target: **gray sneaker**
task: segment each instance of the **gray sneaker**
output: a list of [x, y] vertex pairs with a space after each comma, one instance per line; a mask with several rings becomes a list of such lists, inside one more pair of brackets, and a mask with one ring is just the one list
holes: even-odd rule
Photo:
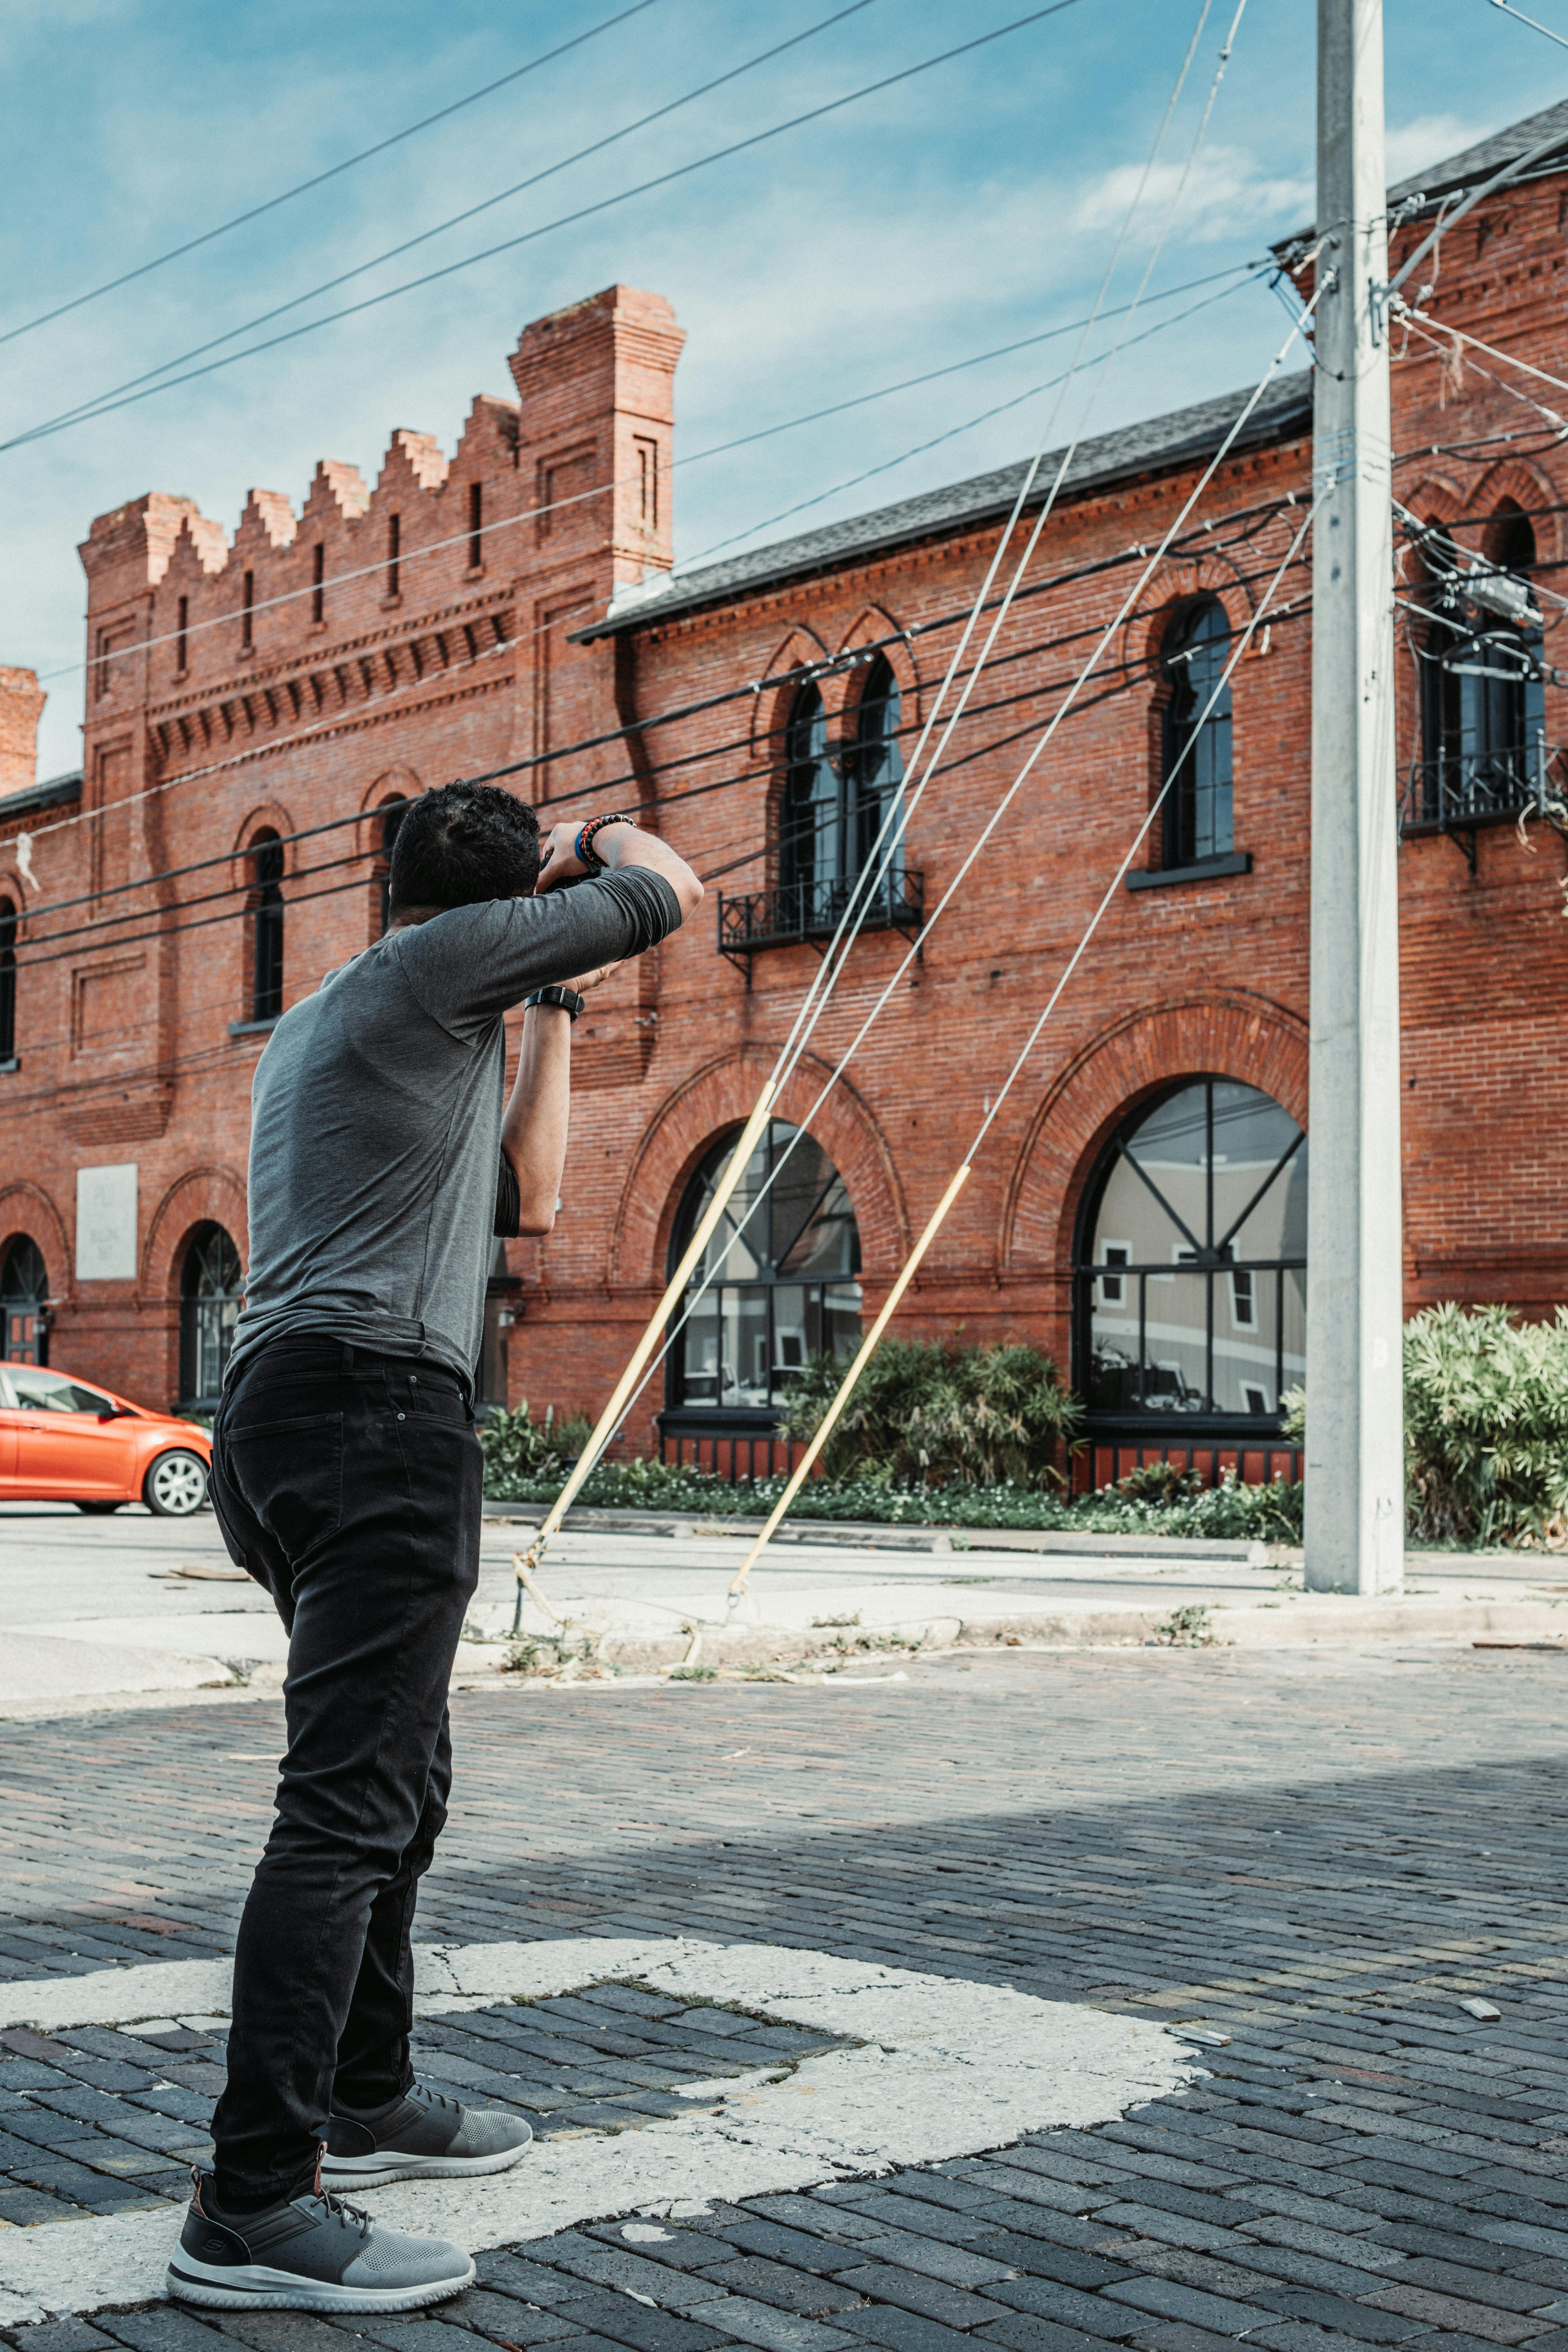
[[533, 2137], [530, 2125], [521, 2117], [501, 2110], [468, 2108], [417, 2084], [386, 2105], [370, 2110], [335, 2108], [325, 2126], [321, 2179], [333, 2188], [366, 2188], [405, 2179], [479, 2176], [501, 2172], [519, 2161]]
[[174, 2301], [216, 2310], [275, 2308], [376, 2314], [416, 2309], [457, 2294], [475, 2281], [475, 2266], [469, 2255], [450, 2242], [394, 2230], [331, 2193], [308, 2192], [254, 2212], [226, 2216], [216, 2203], [213, 2173], [195, 2172], [192, 2203], [167, 2274], [167, 2292]]

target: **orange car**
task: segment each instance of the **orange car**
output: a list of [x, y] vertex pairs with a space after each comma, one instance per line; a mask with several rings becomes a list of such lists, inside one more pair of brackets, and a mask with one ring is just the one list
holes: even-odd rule
[[195, 1512], [205, 1501], [210, 1466], [210, 1435], [201, 1425], [137, 1405], [106, 1390], [77, 1381], [62, 1372], [17, 1362], [0, 1363], [0, 1499], [68, 1499], [85, 1513], [108, 1513], [140, 1499], [157, 1516], [182, 1517]]

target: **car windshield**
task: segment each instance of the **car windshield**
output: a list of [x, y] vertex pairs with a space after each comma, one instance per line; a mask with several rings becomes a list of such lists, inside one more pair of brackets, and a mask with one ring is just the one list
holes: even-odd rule
[[109, 1397], [74, 1382], [58, 1373], [14, 1364], [8, 1368], [7, 1379], [19, 1408], [63, 1412], [98, 1414], [110, 1412], [114, 1409]]

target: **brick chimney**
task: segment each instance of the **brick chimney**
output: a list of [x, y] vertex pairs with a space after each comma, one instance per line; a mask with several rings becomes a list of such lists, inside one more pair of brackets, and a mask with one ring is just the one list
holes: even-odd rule
[[36, 672], [29, 668], [0, 667], [0, 795], [30, 786], [36, 780], [37, 724], [47, 697], [38, 686]]

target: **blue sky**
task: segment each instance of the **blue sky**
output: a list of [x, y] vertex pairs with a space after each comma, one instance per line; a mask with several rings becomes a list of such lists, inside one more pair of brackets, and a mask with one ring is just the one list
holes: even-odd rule
[[[431, 430], [450, 451], [475, 392], [511, 392], [505, 362], [522, 323], [617, 278], [666, 293], [689, 335], [678, 382], [678, 456], [1078, 319], [1091, 299], [1200, 11], [1201, 0], [1078, 0], [1063, 13], [742, 156], [267, 353], [0, 457], [0, 660], [60, 672], [80, 662], [83, 583], [75, 550], [94, 515], [153, 488], [188, 495], [232, 530], [252, 485], [284, 490], [299, 509], [318, 457], [349, 458], [373, 479], [394, 428]], [[0, 92], [0, 333], [241, 212], [612, 16], [626, 0], [374, 0], [226, 8], [170, 0], [2, 0], [7, 68]], [[0, 350], [0, 439], [36, 425], [361, 263], [830, 15], [842, 0], [654, 0], [628, 21], [307, 196]], [[1036, 444], [1053, 394], [953, 433], [1058, 372], [1074, 340], [1067, 337], [681, 470], [676, 480], [677, 563], [739, 533], [764, 540], [1005, 462]], [[876, 0], [754, 72], [356, 282], [340, 302], [545, 223], [1027, 13], [1028, 0]], [[1229, 268], [1310, 215], [1313, 122], [1312, 0], [1249, 0], [1229, 70], [1151, 284], [1154, 290]], [[1390, 176], [1419, 168], [1568, 92], [1568, 56], [1480, 0], [1387, 0]], [[1279, 298], [1247, 283], [1122, 354], [1074, 394], [1059, 422], [1097, 431], [1255, 378], [1286, 329]], [[1216, 0], [1116, 284], [1124, 298], [1141, 278], [1194, 132], [1235, 0]], [[61, 772], [79, 761], [80, 675], [51, 680], [39, 772]], [[879, 467], [786, 523], [770, 517]], [[1533, 10], [1568, 34], [1568, 0], [1540, 0]], [[1149, 310], [1150, 325], [1201, 299], [1195, 294]]]

